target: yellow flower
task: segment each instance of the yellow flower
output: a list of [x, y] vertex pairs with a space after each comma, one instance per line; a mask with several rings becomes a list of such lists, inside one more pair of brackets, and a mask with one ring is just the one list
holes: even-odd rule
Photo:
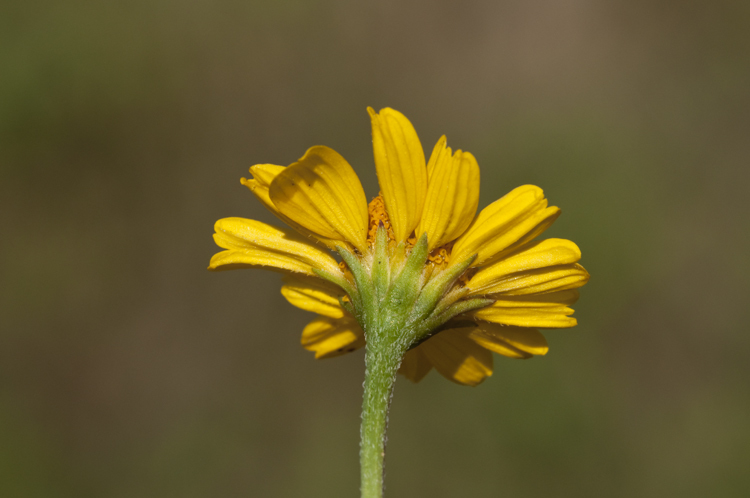
[[[437, 142], [428, 161], [413, 126], [404, 115], [388, 107], [377, 113], [369, 107], [375, 162], [381, 193], [368, 204], [361, 182], [348, 162], [332, 149], [322, 146], [311, 147], [300, 160], [286, 167], [261, 163], [250, 168], [253, 178], [241, 180], [262, 203], [294, 231], [240, 218], [226, 218], [216, 222], [215, 242], [225, 250], [212, 257], [209, 270], [261, 267], [286, 273], [282, 294], [293, 305], [319, 315], [304, 328], [301, 345], [323, 359], [361, 348], [380, 331], [405, 331], [397, 341], [405, 353], [398, 372], [417, 383], [434, 367], [444, 377], [464, 385], [477, 385], [493, 373], [492, 353], [523, 359], [546, 354], [549, 345], [537, 328], [565, 328], [577, 325], [570, 306], [579, 298], [577, 288], [588, 282], [589, 274], [578, 263], [582, 253], [573, 242], [561, 239], [534, 240], [556, 220], [561, 210], [549, 205], [540, 188], [530, 185], [520, 186], [477, 213], [480, 177], [478, 163], [472, 154], [448, 147], [444, 136]], [[337, 250], [344, 261], [339, 264], [328, 250]]]

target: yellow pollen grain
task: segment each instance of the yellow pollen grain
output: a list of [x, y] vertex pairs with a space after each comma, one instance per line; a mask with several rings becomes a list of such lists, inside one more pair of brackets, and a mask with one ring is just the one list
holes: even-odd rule
[[339, 261], [339, 266], [342, 271], [343, 272], [346, 279], [351, 282], [353, 281], [353, 276], [347, 264], [343, 261], [341, 261], [340, 263]]
[[433, 250], [428, 256], [428, 261], [438, 266], [446, 264], [450, 261], [450, 256], [453, 246], [453, 242], [451, 242]]
[[380, 192], [368, 205], [369, 222], [368, 229], [367, 241], [370, 246], [374, 246], [378, 228], [381, 222], [387, 231], [388, 238], [389, 242], [395, 240], [395, 236], [387, 213], [385, 207], [384, 201]]
[[[368, 212], [369, 218], [367, 240], [368, 245], [374, 246], [377, 234], [378, 227], [382, 223], [387, 232], [389, 245], [395, 244], [395, 236], [381, 193], [368, 204]], [[450, 256], [453, 245], [453, 241], [433, 250], [428, 256], [428, 261], [425, 265], [435, 268], [447, 265], [450, 260]], [[405, 242], [407, 251], [413, 248], [417, 241], [416, 233], [412, 232]], [[349, 270], [343, 261], [339, 264], [344, 271]]]

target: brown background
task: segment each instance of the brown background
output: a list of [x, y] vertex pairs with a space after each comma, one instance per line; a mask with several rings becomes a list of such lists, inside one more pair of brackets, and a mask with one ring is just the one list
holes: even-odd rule
[[314, 144], [330, 145], [352, 162], [370, 196], [377, 194], [366, 106], [397, 108], [411, 118], [428, 151], [443, 132], [452, 146], [474, 152], [482, 169], [482, 207], [521, 183], [537, 183], [564, 213], [548, 235], [573, 239], [593, 277], [577, 306], [578, 328], [547, 333], [552, 351], [544, 358], [523, 362], [496, 357], [494, 376], [477, 389], [455, 386], [432, 372], [420, 385], [398, 381], [391, 418], [387, 480], [390, 497], [743, 497], [750, 491], [750, 380], [748, 190], [750, 167], [750, 2], [567, 2], [339, 1], [138, 0], [126, 2], [5, 0], [0, 9], [0, 495], [11, 497], [226, 497], [356, 496], [358, 491], [358, 428], [363, 368], [362, 353], [318, 363], [297, 342], [309, 315], [282, 300], [278, 275], [261, 271], [207, 273], [213, 221], [225, 216], [274, 220], [239, 182], [253, 163], [290, 164]]

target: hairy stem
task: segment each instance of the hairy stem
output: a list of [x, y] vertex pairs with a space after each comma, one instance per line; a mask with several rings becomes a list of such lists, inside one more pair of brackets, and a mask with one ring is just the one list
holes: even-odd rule
[[398, 344], [384, 344], [388, 341], [375, 341], [367, 344], [365, 356], [366, 367], [362, 415], [360, 456], [361, 472], [361, 498], [381, 498], [383, 494], [384, 462], [388, 413], [397, 371], [404, 353]]

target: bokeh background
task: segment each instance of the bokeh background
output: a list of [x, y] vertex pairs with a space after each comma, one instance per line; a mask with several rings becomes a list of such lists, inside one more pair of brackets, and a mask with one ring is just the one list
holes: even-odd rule
[[564, 213], [548, 235], [573, 239], [583, 248], [583, 263], [593, 276], [577, 306], [578, 328], [548, 332], [551, 352], [528, 362], [495, 357], [495, 375], [477, 389], [453, 385], [433, 372], [419, 385], [397, 382], [387, 457], [388, 497], [745, 497], [750, 493], [749, 183], [750, 179], [750, 2], [583, 1], [506, 2], [290, 0], [98, 1], [4, 0], [0, 5], [0, 497], [307, 497], [358, 496], [358, 432], [363, 354], [318, 362], [298, 345], [300, 330], [311, 317], [282, 300], [278, 274], [263, 271], [207, 272], [214, 221], [228, 215], [275, 221], [238, 181], [254, 163], [290, 164], [316, 143], [332, 146], [352, 163], [371, 197], [377, 193], [366, 106], [395, 107], [411, 118], [428, 151], [443, 132], [451, 146], [474, 152], [482, 169], [481, 208], [519, 184], [536, 183]]

